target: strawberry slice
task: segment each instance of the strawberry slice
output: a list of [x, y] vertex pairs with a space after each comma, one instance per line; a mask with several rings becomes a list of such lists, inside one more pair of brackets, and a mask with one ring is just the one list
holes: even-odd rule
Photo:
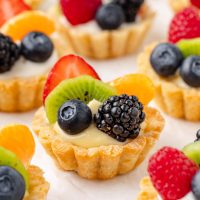
[[51, 91], [62, 81], [69, 78], [73, 78], [82, 75], [88, 75], [92, 76], [92, 77], [100, 80], [100, 78], [99, 76], [93, 68], [80, 57], [78, 56], [72, 55], [68, 55], [63, 57], [55, 64], [55, 65], [52, 69], [49, 74], [44, 88], [43, 95], [43, 103], [44, 103], [46, 98]]
[[0, 26], [2, 26], [6, 21], [20, 13], [24, 11], [30, 10], [31, 8], [22, 0], [0, 0], [0, 11], [1, 15], [0, 20]]

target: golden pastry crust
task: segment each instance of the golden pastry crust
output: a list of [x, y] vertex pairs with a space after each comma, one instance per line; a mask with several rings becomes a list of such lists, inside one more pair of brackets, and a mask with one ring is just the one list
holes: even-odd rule
[[156, 102], [162, 110], [171, 116], [178, 118], [183, 118], [190, 121], [199, 121], [200, 119], [200, 91], [199, 89], [191, 88], [190, 87], [186, 88], [180, 87], [169, 79], [165, 79], [156, 74], [152, 67], [150, 63], [150, 56], [152, 51], [157, 44], [158, 43], [154, 43], [145, 48], [144, 52], [139, 55], [138, 60], [138, 71], [141, 73], [148, 75], [153, 81], [156, 87], [156, 95], [155, 100]]
[[153, 22], [155, 14], [150, 8], [145, 5], [141, 9], [140, 14], [139, 14], [141, 18], [141, 22], [137, 23], [120, 30], [108, 31], [102, 31], [96, 34], [91, 33], [82, 31], [72, 28], [68, 27], [60, 20], [58, 20], [59, 16], [57, 7], [53, 7], [49, 12], [49, 14], [55, 21], [56, 19], [57, 29], [60, 33], [66, 37], [67, 43], [70, 43], [74, 50], [76, 52], [82, 55], [97, 59], [105, 59], [114, 57], [118, 57], [135, 52], [140, 45], [143, 41]]
[[169, 2], [170, 7], [171, 7], [174, 12], [179, 12], [185, 8], [189, 7], [191, 5], [190, 0], [168, 0]]
[[30, 187], [28, 192], [25, 196], [23, 200], [45, 200], [49, 189], [49, 183], [44, 179], [42, 170], [39, 168], [35, 166], [29, 166], [28, 170], [30, 177]]
[[146, 177], [142, 179], [140, 183], [141, 192], [139, 194], [136, 200], [158, 200], [158, 194], [154, 187], [153, 186], [149, 177]]
[[114, 145], [102, 146], [94, 148], [88, 148], [88, 149], [76, 146], [63, 140], [61, 136], [54, 131], [53, 126], [48, 123], [45, 114], [44, 108], [41, 108], [37, 111], [33, 120], [33, 129], [38, 136], [41, 143], [44, 147], [49, 155], [55, 160], [59, 167], [65, 170], [75, 171], [82, 177], [89, 179], [109, 179], [117, 175], [126, 173], [132, 170], [137, 166], [145, 159], [146, 155], [157, 141], [162, 130], [164, 126], [164, 120], [158, 111], [152, 108], [145, 108], [146, 118], [146, 125], [143, 134], [128, 143], [128, 144], [120, 146], [121, 145]]

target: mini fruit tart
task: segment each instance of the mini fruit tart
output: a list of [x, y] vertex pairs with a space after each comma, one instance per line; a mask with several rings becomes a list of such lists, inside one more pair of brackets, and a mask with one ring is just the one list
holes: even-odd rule
[[[70, 55], [65, 57], [61, 58], [49, 74], [44, 91], [44, 106], [37, 111], [33, 120], [33, 128], [47, 152], [63, 170], [76, 172], [82, 177], [89, 179], [109, 179], [117, 175], [126, 173], [134, 169], [143, 161], [150, 150], [158, 139], [164, 125], [164, 120], [157, 110], [147, 106], [154, 92], [154, 87], [149, 78], [143, 75], [128, 75], [116, 80], [109, 84], [101, 81], [96, 73], [84, 60], [76, 56]], [[143, 96], [145, 106], [143, 106], [136, 96]], [[143, 81], [142, 89], [137, 88], [141, 85], [141, 81]], [[125, 88], [130, 83], [133, 87]], [[120, 84], [125, 84], [123, 90]], [[142, 77], [139, 81], [140, 76]]]
[[146, 4], [143, 4], [144, 0], [135, 1], [131, 0], [126, 1], [114, 0], [110, 2], [103, 2], [100, 0], [76, 0], [78, 1], [70, 0], [61, 0], [59, 6], [55, 6], [50, 10], [50, 14], [56, 21], [57, 27], [60, 32], [68, 37], [76, 53], [96, 59], [105, 59], [115, 57], [119, 57], [134, 52], [140, 46], [151, 26], [155, 15]]
[[26, 11], [9, 20], [1, 27], [0, 40], [0, 111], [10, 112], [27, 111], [42, 105], [42, 91], [47, 74], [58, 58], [67, 52], [71, 52], [66, 43], [60, 45], [62, 37], [55, 29], [54, 22], [46, 15], [39, 11]]
[[171, 200], [175, 200], [179, 199], [184, 200], [200, 200], [200, 168], [199, 170], [200, 162], [200, 129], [197, 133], [197, 138], [194, 143], [192, 143], [184, 147], [182, 151], [174, 148], [168, 147], [164, 147], [157, 152], [150, 158], [148, 166], [148, 172], [150, 177], [146, 177], [140, 182], [141, 190], [137, 200], [145, 200], [149, 199], [154, 200], [164, 200], [166, 199]]
[[23, 125], [16, 124], [12, 125], [8, 125], [4, 127], [0, 128], [0, 178], [1, 182], [0, 187], [0, 200], [31, 200], [36, 199], [41, 200], [45, 200], [47, 193], [49, 189], [49, 185], [43, 177], [43, 173], [41, 169], [35, 166], [30, 165], [30, 162], [34, 153], [35, 147], [35, 143], [32, 134], [28, 128]]

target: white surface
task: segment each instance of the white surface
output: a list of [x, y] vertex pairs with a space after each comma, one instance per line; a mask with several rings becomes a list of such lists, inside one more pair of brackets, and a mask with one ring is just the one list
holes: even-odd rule
[[[46, 178], [50, 183], [52, 185], [48, 195], [48, 200], [110, 200], [111, 198], [114, 200], [135, 200], [139, 190], [139, 181], [146, 173], [147, 160], [134, 171], [126, 175], [120, 176], [108, 181], [90, 181], [82, 179], [74, 173], [70, 172], [63, 172], [57, 169], [52, 161], [45, 153], [41, 146], [38, 144], [35, 156], [33, 160], [33, 164], [36, 164], [44, 169]], [[190, 123], [182, 120], [178, 120], [164, 115], [166, 122], [166, 126], [158, 143], [152, 152], [165, 145], [168, 145], [181, 148], [186, 144], [193, 141], [195, 137], [195, 133], [200, 126], [200, 123]], [[124, 58], [102, 62], [91, 61], [90, 63], [96, 68], [103, 80], [107, 81], [123, 75], [123, 74], [132, 73], [135, 71], [135, 62], [137, 55], [135, 56], [129, 56]], [[172, 15], [167, 4], [166, 0], [149, 0], [150, 6], [159, 12], [154, 26], [145, 43], [156, 40], [162, 40], [166, 38], [167, 26]], [[34, 111], [29, 113], [21, 114], [0, 114], [0, 124], [2, 125], [10, 123], [19, 122], [31, 125], [31, 121]]]

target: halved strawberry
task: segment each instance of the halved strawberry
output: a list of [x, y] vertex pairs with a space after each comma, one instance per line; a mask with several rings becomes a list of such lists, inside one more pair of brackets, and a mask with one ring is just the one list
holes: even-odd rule
[[43, 103], [44, 103], [46, 98], [51, 91], [62, 81], [69, 78], [73, 78], [82, 75], [88, 75], [92, 76], [92, 77], [100, 80], [100, 78], [99, 76], [93, 68], [80, 57], [78, 56], [72, 55], [69, 55], [62, 57], [55, 65], [50, 72], [47, 79], [43, 93]]
[[6, 21], [20, 13], [24, 11], [30, 10], [31, 8], [22, 0], [0, 0], [0, 11], [1, 15], [0, 20], [0, 26], [2, 26]]

